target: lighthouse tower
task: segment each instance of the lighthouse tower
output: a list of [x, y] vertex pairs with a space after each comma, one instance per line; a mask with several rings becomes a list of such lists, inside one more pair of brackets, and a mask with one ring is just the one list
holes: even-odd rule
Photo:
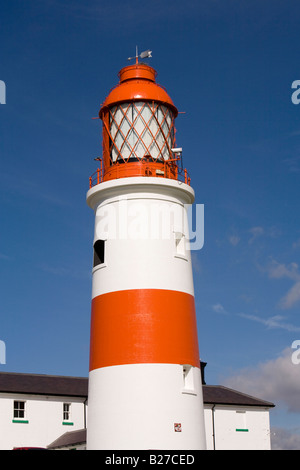
[[100, 168], [90, 178], [90, 188], [87, 194], [87, 203], [95, 212], [94, 254], [93, 263], [89, 385], [88, 400], [87, 449], [205, 449], [205, 440], [202, 389], [195, 309], [191, 257], [187, 244], [189, 238], [187, 208], [194, 200], [194, 194], [187, 171], [182, 169], [180, 151], [176, 146], [174, 121], [178, 112], [167, 92], [156, 81], [156, 71], [151, 67], [136, 60], [135, 64], [123, 68], [119, 73], [119, 83], [108, 95], [101, 107], [99, 116], [103, 122], [103, 155], [100, 161]]

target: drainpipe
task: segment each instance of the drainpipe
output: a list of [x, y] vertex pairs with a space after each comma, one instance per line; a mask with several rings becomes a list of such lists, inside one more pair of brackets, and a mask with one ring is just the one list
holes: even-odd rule
[[216, 450], [215, 445], [215, 415], [214, 417], [215, 407], [216, 406], [215, 403], [212, 407], [212, 429], [213, 445], [213, 450]]
[[84, 429], [88, 428], [87, 427], [86, 418], [86, 404], [88, 400], [88, 399], [87, 397], [84, 401]]

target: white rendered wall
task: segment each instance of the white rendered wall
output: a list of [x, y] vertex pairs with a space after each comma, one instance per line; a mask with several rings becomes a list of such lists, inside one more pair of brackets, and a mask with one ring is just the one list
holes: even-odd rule
[[[157, 195], [144, 195], [138, 200], [134, 194], [128, 193], [126, 201], [118, 198], [102, 203], [96, 212], [95, 236], [94, 241], [101, 239], [105, 240], [105, 263], [94, 268], [93, 273], [93, 285], [92, 298], [107, 292], [132, 289], [167, 289], [194, 294], [190, 251], [183, 248], [184, 252], [176, 253], [176, 237], [180, 236], [183, 232], [187, 217], [184, 205], [178, 202], [169, 201]], [[113, 227], [113, 222], [124, 212], [128, 214], [128, 223], [123, 225], [128, 233], [123, 236], [122, 227], [115, 230], [108, 230], [108, 224]]]
[[[84, 408], [83, 399], [66, 397], [61, 397], [15, 394], [0, 394], [0, 450], [10, 450], [16, 447], [45, 447], [66, 432], [84, 428]], [[13, 410], [13, 400], [26, 401], [26, 414], [24, 420], [29, 422], [14, 423]], [[63, 403], [71, 403], [71, 413], [70, 420], [74, 425], [63, 425]]]
[[[270, 450], [271, 446], [270, 435], [269, 409], [261, 407], [226, 406], [216, 405], [213, 411], [211, 406], [206, 405], [204, 410], [207, 450]], [[214, 423], [214, 433], [215, 435], [213, 440], [213, 421]]]
[[[84, 410], [85, 406], [83, 400], [67, 397], [54, 397], [0, 393], [0, 450], [8, 450], [18, 446], [22, 447], [33, 446], [45, 447], [66, 432], [84, 428]], [[270, 436], [269, 409], [260, 407], [255, 408], [249, 407], [224, 406], [216, 405], [215, 410], [215, 434], [216, 450], [267, 450], [271, 449]], [[28, 424], [12, 423], [13, 417], [13, 400], [23, 400], [27, 402], [27, 414]], [[212, 412], [211, 405], [205, 405], [204, 413], [207, 450], [213, 450]], [[141, 417], [147, 419], [152, 443], [159, 435], [159, 426], [149, 411], [141, 409]], [[72, 418], [73, 426], [62, 426], [62, 403], [72, 403]], [[119, 387], [112, 386], [110, 394], [104, 391], [108, 395], [107, 399], [112, 400], [119, 397], [124, 399], [128, 391], [120, 383]], [[182, 371], [177, 369], [175, 364], [173, 381], [179, 393], [184, 393], [184, 387], [181, 379]], [[134, 367], [126, 366], [123, 370], [124, 374], [129, 373], [131, 368], [136, 382], [135, 393], [138, 397], [142, 385], [138, 379], [140, 373], [137, 367], [134, 373]], [[249, 432], [238, 432], [234, 430], [241, 425], [241, 415], [237, 416], [236, 411], [245, 411], [245, 425]], [[174, 435], [183, 445], [186, 438], [186, 422], [182, 422], [182, 432]], [[162, 367], [160, 372], [155, 374], [162, 385], [168, 376], [168, 372]], [[171, 427], [175, 417], [180, 423], [180, 413], [175, 415], [164, 408], [164, 412], [168, 417]], [[187, 389], [185, 406], [190, 406], [194, 396], [189, 394]], [[119, 423], [126, 436], [129, 431], [124, 423]], [[163, 394], [159, 386], [153, 393], [158, 395]], [[108, 373], [104, 380], [114, 378], [112, 373]], [[152, 392], [153, 383], [149, 390]], [[116, 414], [114, 418], [118, 422]]]
[[[179, 291], [194, 295], [191, 259], [190, 251], [185, 247], [189, 236], [189, 230], [187, 216], [187, 204], [191, 204], [194, 200], [194, 190], [185, 184], [174, 180], [138, 177], [109, 181], [96, 186], [89, 190], [87, 197], [87, 203], [95, 210], [95, 225], [94, 242], [99, 239], [105, 240], [105, 263], [93, 268], [93, 283], [92, 298], [105, 293], [131, 289], [166, 289]], [[183, 237], [181, 245], [176, 245], [177, 237]]]
[[[190, 384], [184, 385], [182, 366], [174, 364], [134, 364], [96, 369], [90, 373], [90, 392], [89, 406], [94, 410], [89, 416], [87, 432], [88, 438], [88, 449], [199, 449], [203, 448], [202, 443], [205, 439], [204, 423], [202, 421], [203, 408], [202, 399], [202, 387], [199, 369], [193, 368], [192, 372], [194, 376]], [[181, 432], [175, 432], [175, 423], [181, 424]], [[199, 424], [195, 427], [195, 415]]]

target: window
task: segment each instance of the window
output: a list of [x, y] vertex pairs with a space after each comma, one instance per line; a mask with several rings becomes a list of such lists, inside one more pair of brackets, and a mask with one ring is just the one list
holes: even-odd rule
[[196, 395], [194, 380], [194, 368], [190, 365], [185, 364], [187, 365], [182, 365], [183, 379], [183, 384], [182, 393], [192, 394]]
[[24, 401], [19, 401], [15, 400], [13, 403], [13, 417], [12, 422], [15, 423], [28, 423], [28, 420], [24, 419], [26, 418], [26, 402]]
[[94, 244], [94, 256], [93, 267], [103, 264], [104, 264], [105, 256], [105, 240], [97, 240]]
[[70, 409], [71, 405], [68, 403], [64, 403], [63, 406], [63, 421], [67, 421], [70, 420]]
[[73, 422], [71, 422], [71, 404], [69, 403], [63, 403], [63, 420], [62, 424], [65, 425], [73, 425]]
[[186, 259], [186, 251], [185, 240], [185, 236], [182, 232], [174, 231], [175, 247], [175, 256], [178, 257], [185, 259]]
[[21, 401], [14, 401], [14, 418], [24, 418], [25, 416], [25, 402]]

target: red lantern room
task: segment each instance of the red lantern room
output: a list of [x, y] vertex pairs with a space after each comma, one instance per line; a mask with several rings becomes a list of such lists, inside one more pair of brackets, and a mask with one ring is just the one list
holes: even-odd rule
[[90, 178], [90, 187], [108, 180], [126, 177], [144, 176], [153, 177], [162, 177], [181, 180], [190, 183], [187, 171], [182, 169], [180, 149], [176, 149], [175, 136], [175, 119], [178, 115], [178, 111], [165, 89], [156, 82], [156, 71], [147, 64], [138, 63], [122, 68], [119, 74], [119, 84], [111, 90], [100, 109], [99, 116], [103, 123], [103, 156], [100, 160], [101, 166]]

